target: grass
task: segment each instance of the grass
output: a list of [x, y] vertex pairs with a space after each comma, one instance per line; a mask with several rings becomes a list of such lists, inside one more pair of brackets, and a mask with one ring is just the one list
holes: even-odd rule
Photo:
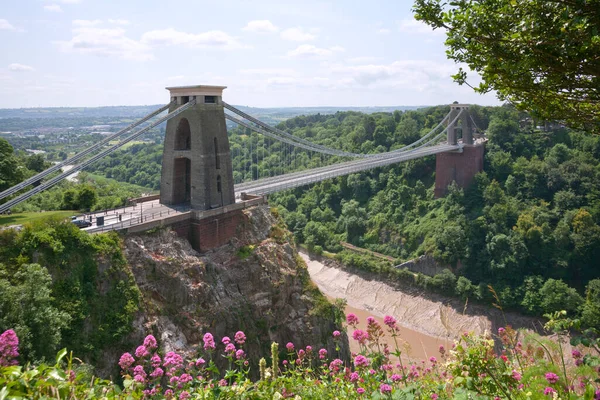
[[42, 219], [50, 217], [67, 218], [73, 215], [79, 214], [79, 211], [66, 210], [68, 211], [59, 211], [37, 212], [16, 213], [9, 215], [0, 215], [0, 226], [15, 225], [20, 225]]
[[[143, 144], [147, 142], [141, 141], [132, 141], [127, 143], [121, 147], [122, 150], [126, 149], [134, 145], [139, 144]], [[109, 142], [109, 145], [113, 145], [119, 143], [119, 141], [118, 140], [114, 140]]]

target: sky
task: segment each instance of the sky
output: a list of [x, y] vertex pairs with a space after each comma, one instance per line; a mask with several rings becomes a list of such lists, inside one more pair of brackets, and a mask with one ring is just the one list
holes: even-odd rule
[[444, 31], [434, 30], [415, 20], [411, 11], [412, 0], [343, 0], [338, 1], [236, 0], [219, 1], [189, 0], [0, 0], [0, 98], [0, 108], [161, 104], [170, 100], [165, 87], [202, 84], [227, 86], [222, 99], [232, 104], [257, 107], [438, 105], [455, 101], [486, 105], [499, 104], [494, 94], [478, 95], [471, 88], [455, 84], [450, 76], [458, 71], [459, 65], [445, 58]]

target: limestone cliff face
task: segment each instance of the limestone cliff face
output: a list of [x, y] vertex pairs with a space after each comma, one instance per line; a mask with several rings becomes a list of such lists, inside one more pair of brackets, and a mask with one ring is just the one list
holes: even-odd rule
[[[281, 228], [267, 206], [258, 206], [244, 210], [248, 221], [231, 243], [203, 254], [197, 253], [186, 240], [167, 230], [146, 234], [126, 236], [124, 240], [124, 252], [143, 298], [143, 309], [136, 323], [136, 331], [131, 340], [141, 340], [145, 334], [154, 333], [164, 350], [192, 354], [200, 343], [205, 332], [212, 332], [218, 341], [224, 336], [233, 336], [238, 329], [244, 331], [248, 338], [245, 349], [255, 363], [261, 356], [268, 356], [271, 342], [279, 342], [282, 349], [289, 340], [299, 347], [309, 345], [328, 348], [329, 354], [336, 354], [331, 332], [341, 327], [334, 324], [334, 310], [311, 282], [304, 263], [297, 253], [295, 247], [286, 240], [286, 231]], [[349, 356], [346, 338], [339, 357], [343, 359]]]

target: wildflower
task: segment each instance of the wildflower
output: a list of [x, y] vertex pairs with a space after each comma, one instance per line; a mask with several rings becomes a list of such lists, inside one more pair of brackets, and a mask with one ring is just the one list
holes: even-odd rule
[[139, 358], [143, 358], [149, 355], [149, 351], [147, 349], [144, 345], [140, 345], [142, 346], [138, 346], [135, 352], [135, 356]]
[[582, 357], [582, 353], [578, 350], [577, 349], [573, 349], [572, 351], [572, 355], [574, 359], [578, 359]]
[[292, 342], [288, 342], [286, 345], [286, 349], [290, 352], [292, 352], [294, 349], [294, 344]]
[[202, 358], [198, 358], [195, 364], [197, 366], [195, 367], [200, 367], [204, 365], [205, 364], [205, 360]]
[[145, 380], [144, 376], [140, 375], [134, 375], [134, 380], [139, 383], [144, 383], [145, 381]]
[[594, 400], [600, 400], [600, 389], [598, 391], [597, 389], [594, 396]]
[[301, 350], [298, 350], [298, 356], [300, 359], [304, 358], [304, 357], [306, 353], [303, 349], [299, 349]]
[[244, 350], [240, 349], [236, 351], [235, 355], [237, 360], [243, 359], [245, 355], [245, 354]]
[[183, 360], [181, 356], [174, 352], [171, 351], [164, 355], [163, 366], [167, 367], [171, 366], [176, 369], [181, 368], [183, 365]]
[[357, 393], [359, 394], [363, 394], [365, 393], [365, 389], [360, 387], [356, 389]]
[[159, 355], [158, 354], [154, 354], [151, 358], [151, 363], [152, 367], [156, 367], [160, 366], [162, 361]]
[[446, 351], [444, 346], [442, 345], [439, 346], [439, 351], [442, 356], [444, 356], [445, 352]]
[[439, 397], [436, 393], [432, 393], [431, 395], [431, 399], [433, 400], [437, 400]]
[[356, 315], [352, 313], [349, 313], [346, 318], [347, 323], [351, 326], [354, 326], [359, 323], [359, 321]]
[[354, 372], [350, 374], [350, 380], [351, 382], [355, 382], [359, 380], [359, 374], [356, 372]]
[[219, 386], [223, 386], [221, 387], [227, 386], [227, 381], [225, 379], [221, 379], [219, 382]]
[[306, 353], [311, 353], [313, 349], [312, 350], [312, 346], [308, 345], [307, 347], [306, 345]]
[[501, 327], [499, 328], [498, 329], [498, 333], [499, 335], [503, 335], [505, 332], [505, 328]]
[[330, 362], [329, 369], [334, 372], [338, 372], [340, 370], [340, 366], [343, 365], [343, 361], [339, 359], [334, 359], [331, 363]]
[[377, 372], [373, 369], [369, 369], [369, 371], [368, 371], [370, 375], [375, 375], [376, 373]]
[[516, 381], [520, 381], [522, 378], [521, 374], [515, 370], [512, 371], [512, 376]]
[[165, 394], [166, 399], [167, 398], [172, 398], [173, 394], [173, 390], [169, 389], [167, 389], [164, 394]]
[[391, 376], [391, 380], [394, 382], [400, 381], [402, 379], [400, 375], [396, 374], [394, 374]]
[[546, 380], [551, 384], [558, 382], [559, 378], [557, 375], [551, 372], [549, 372], [545, 374], [545, 376]]
[[0, 366], [7, 366], [16, 365], [17, 361], [13, 359], [19, 356], [18, 350], [19, 340], [14, 330], [10, 329], [0, 335]]
[[437, 359], [436, 358], [432, 356], [432, 358], [431, 356], [429, 360], [432, 364], [436, 364], [437, 363]]
[[145, 377], [146, 377], [146, 373], [142, 365], [136, 365], [133, 371], [134, 375], [139, 375]]
[[393, 330], [397, 329], [397, 322], [395, 318], [391, 316], [385, 316], [384, 319], [384, 324], [388, 326], [389, 328]]
[[501, 355], [500, 357], [504, 362], [508, 362], [508, 359], [506, 355]]
[[361, 330], [355, 330], [353, 333], [353, 338], [361, 344], [363, 344], [367, 341], [369, 336], [368, 335], [367, 333]]
[[374, 324], [376, 321], [374, 317], [370, 316], [368, 317], [367, 318], [367, 324], [370, 325]]
[[340, 331], [336, 330], [332, 332], [332, 334], [335, 339], [339, 338], [341, 335]]
[[192, 396], [186, 391], [182, 391], [179, 396], [179, 400], [186, 400], [190, 398]]
[[204, 346], [205, 351], [210, 351], [215, 349], [216, 347], [213, 336], [211, 333], [207, 332], [204, 336], [203, 338]]
[[369, 361], [366, 357], [362, 355], [359, 355], [355, 358], [354, 363], [356, 367], [366, 367], [369, 365]]
[[222, 338], [221, 342], [225, 345], [229, 344], [231, 341], [231, 339], [227, 336], [226, 336]]
[[327, 354], [327, 350], [323, 348], [319, 350], [319, 359], [321, 359], [321, 360], [326, 358]]
[[239, 331], [235, 334], [234, 338], [236, 342], [238, 345], [242, 345], [245, 343], [246, 339], [244, 332], [240, 331]]
[[549, 387], [546, 387], [544, 390], [544, 395], [551, 395], [556, 392], [553, 388]]
[[120, 359], [118, 363], [122, 370], [127, 370], [135, 361], [133, 357], [130, 353], [124, 353], [120, 358]]
[[383, 383], [380, 386], [380, 392], [383, 394], [387, 394], [391, 393], [392, 389], [392, 388], [390, 385]]
[[179, 382], [182, 384], [184, 384], [192, 381], [193, 379], [194, 378], [190, 375], [185, 373], [179, 377]]
[[147, 348], [153, 349], [157, 347], [157, 342], [154, 336], [152, 335], [148, 335], [144, 340], [143, 345]]
[[232, 343], [230, 343], [226, 345], [225, 350], [226, 353], [234, 353], [236, 350], [235, 345]]
[[164, 371], [159, 367], [157, 367], [150, 373], [150, 377], [153, 378], [159, 378], [163, 376], [164, 375]]

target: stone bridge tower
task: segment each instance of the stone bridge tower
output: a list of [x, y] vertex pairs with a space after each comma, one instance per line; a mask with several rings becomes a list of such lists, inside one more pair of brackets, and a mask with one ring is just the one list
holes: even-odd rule
[[[483, 171], [484, 149], [486, 139], [479, 134], [474, 132], [471, 116], [469, 114], [469, 105], [455, 103], [450, 105], [451, 109], [449, 123], [447, 127], [447, 144], [461, 144], [463, 148], [459, 151], [453, 152], [440, 153], [436, 155], [436, 178], [434, 194], [436, 198], [442, 197], [447, 193], [447, 188], [452, 182], [456, 182], [459, 187], [466, 188], [470, 185], [477, 173]], [[462, 115], [455, 121], [454, 121], [462, 109]]]
[[207, 210], [235, 203], [234, 186], [231, 157], [222, 102], [222, 93], [226, 86], [192, 86], [168, 87], [172, 103], [169, 112], [190, 101], [196, 99], [196, 105], [167, 121], [164, 145], [161, 179], [160, 202], [167, 205], [190, 204], [191, 208], [197, 210]]

